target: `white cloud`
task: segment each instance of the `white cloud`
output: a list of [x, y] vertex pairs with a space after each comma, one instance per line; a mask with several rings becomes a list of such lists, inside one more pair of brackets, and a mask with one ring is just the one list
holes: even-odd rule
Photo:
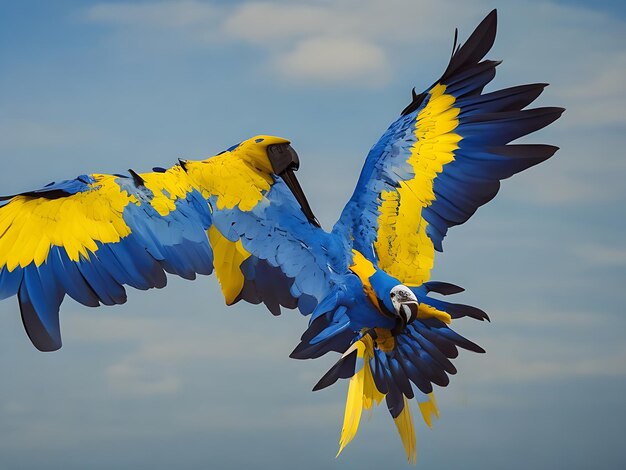
[[385, 2], [374, 0], [340, 0], [332, 2], [251, 2], [242, 4], [226, 17], [223, 30], [235, 37], [253, 42], [283, 40], [289, 40], [299, 37], [357, 35], [363, 38], [376, 39], [380, 42], [398, 41], [419, 38], [425, 39], [434, 37], [448, 39], [453, 27], [445, 31], [438, 27], [439, 21], [460, 16], [464, 12], [469, 13], [470, 9], [444, 1], [423, 0], [419, 2], [407, 0], [389, 0]]
[[[589, 172], [582, 169], [572, 168], [571, 161], [575, 159], [579, 152], [568, 149], [560, 149], [555, 157], [559, 161], [553, 163], [549, 168], [542, 166], [538, 169], [530, 169], [531, 174], [516, 176], [513, 181], [504, 183], [505, 188], [502, 192], [506, 197], [510, 197], [519, 201], [532, 202], [543, 205], [569, 205], [592, 202], [595, 204], [616, 199], [616, 193], [622, 192], [622, 188], [618, 186], [605, 185], [599, 178], [589, 178]], [[564, 168], [561, 158], [570, 160]]]
[[471, 381], [477, 381], [483, 383], [526, 382], [556, 380], [589, 377], [626, 377], [626, 348], [612, 345], [595, 354], [587, 348], [581, 348], [581, 344], [571, 341], [549, 341], [544, 337], [541, 342], [535, 341], [530, 338], [511, 337], [491, 342], [490, 350], [494, 352], [485, 358], [483, 363], [471, 369]]
[[105, 374], [108, 383], [112, 391], [119, 394], [144, 396], [149, 395], [176, 394], [181, 389], [181, 378], [170, 374], [154, 374], [147, 370], [139, 364], [135, 365], [127, 362], [121, 362], [111, 365], [106, 369]]
[[568, 102], [575, 103], [567, 117], [566, 123], [580, 128], [606, 126], [617, 126], [626, 124], [624, 109], [626, 102], [626, 87], [623, 82], [623, 78], [626, 73], [626, 56], [623, 52], [606, 50], [602, 63], [589, 67], [588, 71], [580, 76], [575, 76], [571, 85], [562, 87], [556, 92]]
[[[259, 63], [263, 62], [267, 71], [309, 86], [312, 80], [335, 84], [364, 85], [383, 84], [406, 59], [406, 53], [412, 50], [411, 60], [424, 63], [447, 56], [454, 26], [461, 26], [460, 39], [464, 40], [489, 8], [480, 0], [466, 2], [397, 0], [386, 1], [359, 0], [281, 2], [277, 1], [249, 2], [227, 6], [206, 2], [188, 0], [136, 3], [102, 3], [89, 7], [83, 15], [87, 20], [126, 28], [127, 32], [144, 34], [145, 30], [177, 31], [197, 46], [245, 44], [260, 50]], [[626, 57], [614, 38], [624, 27], [622, 20], [581, 7], [546, 2], [504, 3], [500, 16], [500, 31], [495, 50], [505, 52], [506, 64], [501, 73], [555, 83], [549, 95], [569, 109], [558, 126], [596, 128], [603, 126], [626, 124], [626, 116], [622, 111], [626, 105], [626, 95], [620, 79], [626, 71]], [[155, 39], [154, 47], [164, 47]], [[432, 70], [433, 79], [440, 72]], [[527, 34], [532, 23], [532, 34]], [[574, 54], [578, 60], [570, 60]]]
[[[459, 370], [471, 369], [471, 373], [463, 379], [467, 382], [477, 382], [484, 386], [495, 384], [601, 377], [626, 377], [626, 345], [621, 342], [618, 335], [606, 331], [606, 326], [615, 322], [613, 315], [600, 311], [556, 311], [539, 304], [516, 310], [509, 310], [506, 315], [502, 315], [490, 325], [480, 325], [484, 339], [472, 338], [487, 350], [487, 355], [461, 355]], [[599, 338], [603, 338], [602, 347], [598, 342]]]
[[363, 84], [377, 84], [385, 80], [388, 76], [389, 66], [383, 49], [373, 44], [354, 38], [342, 38], [321, 37], [303, 40], [290, 51], [276, 58], [274, 63], [290, 77], [299, 80], [334, 82], [344, 82], [349, 81], [356, 85]]
[[[191, 322], [182, 322], [174, 316], [133, 318], [119, 315], [91, 316], [79, 313], [64, 312], [64, 342], [77, 346], [81, 343], [99, 343], [111, 345], [127, 343], [133, 346], [123, 356], [107, 365], [104, 371], [104, 377], [111, 392], [125, 396], [169, 395], [178, 393], [185, 385], [179, 368], [194, 361], [203, 361], [213, 363], [222, 362], [230, 364], [240, 364], [249, 360], [252, 353], [258, 363], [278, 357], [286, 357], [296, 344], [295, 338], [284, 337], [267, 340], [268, 330], [260, 331], [250, 328], [227, 331], [222, 328], [219, 336], [212, 335], [208, 327], [200, 328]], [[248, 347], [250, 343], [255, 346], [253, 351]], [[261, 316], [265, 312], [256, 312]]]
[[[626, 169], [626, 161], [619, 150], [624, 144], [623, 135], [618, 132], [605, 132], [597, 127], [595, 122], [589, 121], [589, 130], [583, 132], [573, 124], [564, 125], [571, 130], [564, 130], [560, 120], [554, 124], [556, 130], [549, 128], [537, 136], [531, 135], [526, 142], [556, 144], [561, 148], [549, 161], [527, 171], [504, 182], [502, 193], [506, 197], [512, 197], [521, 201], [532, 201], [539, 204], [559, 206], [566, 205], [596, 206], [600, 204], [623, 200], [626, 195], [626, 188], [622, 183]], [[561, 119], [567, 119], [570, 114], [569, 109]], [[597, 126], [603, 126], [600, 121]]]
[[[372, 0], [342, 0], [335, 2], [254, 2], [242, 4], [232, 8], [191, 1], [165, 1], [149, 3], [101, 3], [87, 9], [83, 17], [89, 21], [125, 27], [143, 35], [145, 30], [175, 30], [182, 33], [198, 45], [238, 43], [246, 43], [265, 52], [267, 69], [297, 81], [320, 81], [324, 83], [359, 85], [383, 84], [390, 75], [393, 65], [389, 60], [389, 53], [395, 46], [409, 41], [418, 45], [436, 39], [442, 42], [451, 40], [453, 26], [449, 25], [445, 31], [437, 24], [450, 16], [459, 17], [466, 8], [457, 6], [453, 8], [448, 2], [393, 0], [383, 3]], [[154, 41], [156, 47], [161, 41]]]
[[[207, 324], [204, 329], [185, 324], [185, 331], [180, 330], [179, 320], [175, 316], [161, 317], [149, 317], [131, 318], [117, 315], [113, 316], [88, 316], [79, 313], [63, 312], [67, 325], [64, 336], [72, 341], [87, 342], [129, 342], [139, 344], [135, 353], [138, 358], [157, 362], [174, 364], [192, 359], [230, 359], [243, 360], [248, 357], [248, 350], [239, 346], [251, 343], [256, 344], [255, 354], [264, 357], [288, 353], [295, 345], [292, 337], [269, 342], [265, 341], [265, 332], [252, 330], [223, 332], [219, 337], [211, 336]], [[236, 343], [231, 338], [237, 338]]]
[[[542, 310], [541, 306], [537, 306], [515, 311], [508, 310], [506, 316], [498, 320], [498, 323], [504, 324], [508, 327], [547, 327], [551, 328], [557, 326], [571, 333], [572, 330], [578, 330], [596, 326], [598, 323], [597, 313], [570, 311], [566, 312], [552, 311], [546, 312]], [[609, 320], [609, 316], [603, 315], [605, 321]]]
[[226, 17], [223, 26], [223, 30], [234, 38], [246, 40], [256, 44], [263, 42], [288, 40], [313, 35], [319, 32], [321, 25], [326, 25], [334, 19], [327, 8], [320, 5], [289, 4], [258, 3], [244, 3]]
[[626, 266], [626, 249], [622, 247], [614, 247], [593, 243], [574, 246], [574, 253], [579, 257], [589, 264], [599, 266], [610, 266], [621, 267]]

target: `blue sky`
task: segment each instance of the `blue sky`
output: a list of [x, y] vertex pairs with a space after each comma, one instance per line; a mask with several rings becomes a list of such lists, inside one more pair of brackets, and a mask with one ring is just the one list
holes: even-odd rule
[[[626, 325], [624, 314], [626, 169], [625, 8], [621, 2], [373, 0], [240, 2], [144, 2], [32, 1], [0, 2], [0, 193], [8, 194], [88, 172], [144, 171], [156, 165], [167, 166], [180, 157], [201, 159], [255, 134], [268, 133], [291, 139], [303, 162], [298, 176], [320, 221], [329, 229], [351, 192], [368, 149], [409, 100], [411, 87], [424, 88], [440, 75], [449, 57], [454, 26], [463, 39], [492, 7], [499, 7], [499, 36], [490, 57], [505, 60], [491, 89], [529, 82], [549, 82], [540, 104], [567, 107], [560, 121], [526, 140], [561, 146], [555, 158], [505, 183], [497, 198], [447, 237], [433, 277], [466, 287], [459, 300], [482, 307], [491, 314], [492, 324], [460, 322], [457, 330], [487, 348], [487, 355], [464, 354], [457, 362], [459, 373], [438, 395], [442, 416], [431, 431], [418, 424], [418, 465], [430, 468], [618, 468], [626, 465], [623, 437], [626, 433]], [[191, 283], [172, 278], [166, 290], [130, 293], [126, 306], [90, 310], [67, 299], [62, 308], [64, 349], [44, 355], [32, 347], [23, 331], [15, 299], [0, 302], [0, 468], [275, 468], [403, 468], [406, 459], [386, 409], [378, 409], [338, 460], [334, 460], [341, 423], [346, 382], [314, 394], [309, 389], [336, 358], [301, 362], [288, 358], [307, 322], [294, 311], [275, 319], [261, 308], [242, 304], [226, 309], [214, 278], [203, 278]]]

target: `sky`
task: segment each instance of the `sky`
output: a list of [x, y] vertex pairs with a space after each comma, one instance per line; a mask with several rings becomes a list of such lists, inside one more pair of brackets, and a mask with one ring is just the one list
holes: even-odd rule
[[[626, 141], [626, 5], [617, 1], [350, 0], [242, 1], [0, 1], [0, 193], [10, 194], [90, 172], [148, 171], [152, 166], [169, 166], [179, 157], [199, 160], [259, 133], [288, 137], [301, 157], [299, 179], [319, 220], [329, 230], [353, 189], [367, 151], [410, 100], [410, 88], [424, 89], [440, 76], [448, 61], [455, 26], [463, 40], [494, 6], [499, 10], [498, 38], [489, 58], [504, 59], [490, 90], [531, 82], [550, 82], [538, 104], [568, 108], [560, 121], [524, 140], [560, 146], [554, 158], [504, 183], [499, 195], [463, 226], [450, 230], [432, 276], [467, 288], [456, 300], [486, 309], [493, 322], [459, 321], [455, 329], [487, 349], [487, 355], [462, 354], [449, 387], [437, 391], [441, 417], [430, 430], [417, 420], [418, 467], [483, 469], [626, 468], [626, 319], [625, 315]], [[209, 468], [408, 468], [399, 438], [384, 406], [363, 422], [356, 438], [336, 460], [347, 381], [320, 392], [309, 391], [337, 357], [300, 362], [288, 358], [308, 321], [291, 310], [276, 319], [261, 307], [241, 304], [226, 309], [216, 279], [203, 277], [193, 282], [170, 278], [167, 288], [148, 292], [131, 291], [124, 306], [89, 309], [66, 299], [61, 314], [64, 347], [56, 353], [38, 353], [24, 334], [15, 298], [0, 302], [0, 467], [8, 469]]]

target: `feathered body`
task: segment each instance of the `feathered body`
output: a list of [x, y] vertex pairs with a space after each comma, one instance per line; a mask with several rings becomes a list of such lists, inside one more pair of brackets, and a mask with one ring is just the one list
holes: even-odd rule
[[287, 139], [258, 135], [204, 161], [183, 161], [169, 169], [155, 168], [153, 172], [127, 175], [87, 175], [2, 199], [0, 203], [0, 299], [17, 295], [25, 329], [34, 345], [44, 352], [61, 348], [59, 309], [66, 294], [88, 307], [125, 303], [125, 286], [144, 289], [165, 287], [167, 272], [188, 279], [215, 271], [227, 304], [245, 301], [264, 304], [274, 314], [296, 308], [311, 319], [291, 357], [300, 359], [315, 358], [332, 351], [342, 353], [340, 360], [314, 387], [319, 390], [344, 377], [350, 379], [340, 450], [356, 435], [362, 411], [385, 399], [410, 461], [416, 461], [415, 434], [408, 401], [415, 397], [427, 425], [438, 412], [432, 385], [446, 386], [456, 370], [452, 362], [460, 348], [483, 353], [482, 348], [454, 332], [449, 326], [458, 318], [488, 319], [482, 310], [433, 298], [430, 294], [450, 295], [463, 290], [449, 283], [429, 281], [436, 251], [442, 251], [442, 241], [451, 226], [462, 224], [497, 193], [501, 181], [552, 156], [557, 147], [545, 145], [513, 145], [509, 142], [542, 128], [559, 118], [562, 108], [525, 109], [544, 90], [545, 84], [530, 84], [483, 94], [483, 87], [494, 78], [497, 62], [483, 59], [495, 39], [496, 19], [495, 10], [482, 22], [464, 45], [456, 48], [444, 75], [423, 93], [417, 94], [370, 151], [352, 197], [331, 233], [320, 228], [293, 173], [300, 162]]

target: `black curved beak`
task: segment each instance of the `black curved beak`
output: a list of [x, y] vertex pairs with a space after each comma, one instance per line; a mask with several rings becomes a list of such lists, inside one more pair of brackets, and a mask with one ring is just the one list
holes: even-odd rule
[[300, 205], [302, 211], [310, 222], [317, 227], [322, 227], [314, 215], [303, 191], [295, 175], [295, 171], [299, 168], [299, 159], [297, 154], [293, 148], [288, 144], [274, 144], [267, 147], [267, 153], [274, 173], [283, 179]]
[[405, 302], [402, 302], [400, 308], [402, 313], [406, 320], [406, 324], [410, 324], [417, 318], [419, 305], [418, 301], [409, 301]]

